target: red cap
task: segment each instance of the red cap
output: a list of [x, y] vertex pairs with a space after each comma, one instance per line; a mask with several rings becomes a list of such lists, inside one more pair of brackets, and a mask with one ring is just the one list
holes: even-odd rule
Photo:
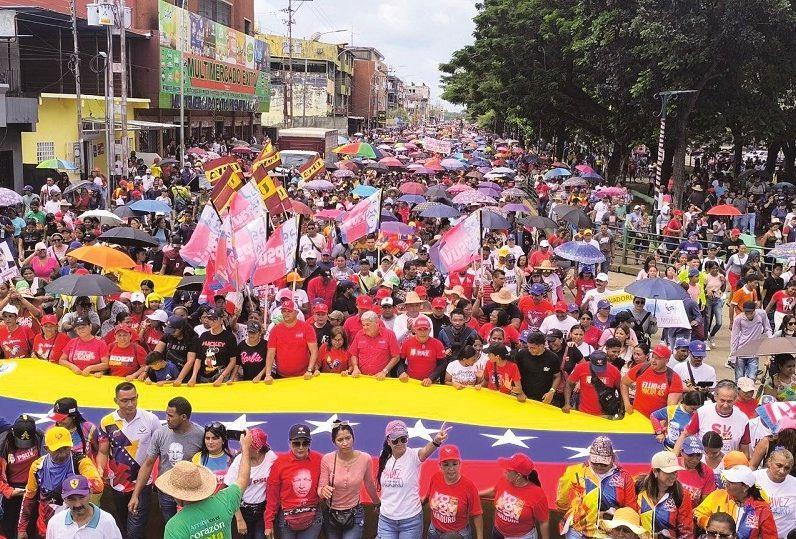
[[525, 476], [529, 475], [535, 469], [533, 461], [526, 455], [522, 453], [516, 453], [509, 458], [510, 459], [499, 458], [498, 463], [507, 470], [513, 471], [522, 475]]
[[251, 438], [251, 449], [256, 452], [261, 451], [267, 444], [267, 435], [262, 429], [258, 428], [253, 428], [249, 430], [249, 434]]
[[293, 300], [286, 298], [284, 299], [283, 299], [280, 305], [280, 309], [283, 311], [296, 311], [296, 306]]
[[447, 307], [447, 300], [443, 297], [435, 297], [431, 302], [431, 306], [436, 309], [439, 308], [439, 309], [443, 309]]
[[356, 307], [363, 309], [371, 309], [373, 306], [373, 301], [370, 296], [365, 294], [360, 294], [356, 299]]
[[42, 326], [50, 324], [53, 325], [58, 325], [58, 320], [56, 316], [51, 314], [47, 315], [45, 315], [41, 318], [40, 325]]
[[461, 458], [459, 450], [457, 446], [448, 444], [450, 445], [443, 445], [439, 450], [439, 461], [442, 462], [450, 460], [461, 461]]
[[317, 303], [313, 308], [313, 312], [319, 313], [323, 312], [328, 313], [329, 311], [329, 307], [324, 303]]
[[125, 324], [123, 324], [116, 326], [115, 333], [116, 335], [120, 332], [125, 332], [131, 335], [131, 337], [134, 333], [132, 329], [129, 325]]
[[431, 325], [430, 321], [424, 316], [420, 316], [415, 319], [412, 324], [412, 328], [418, 329], [423, 328], [430, 329]]
[[556, 303], [555, 308], [554, 307], [555, 312], [564, 312], [564, 313], [568, 312], [568, 305], [566, 301], [560, 301]]
[[734, 228], [731, 230], [731, 234], [736, 235], [740, 235], [741, 233], [740, 229], [736, 228]]
[[230, 315], [234, 315], [236, 308], [234, 303], [230, 301], [227, 300], [225, 303], [225, 311]]
[[677, 209], [673, 211], [673, 215], [678, 216], [679, 216], [683, 215], [683, 211], [678, 209]]
[[390, 289], [386, 288], [379, 288], [376, 293], [375, 297], [376, 299], [381, 300], [392, 296], [392, 292]]
[[671, 355], [671, 350], [664, 344], [660, 343], [653, 347], [652, 352], [654, 355], [663, 359], [669, 359]]
[[428, 297], [428, 292], [426, 287], [421, 285], [414, 287], [415, 294], [416, 292], [420, 298], [426, 300]]
[[76, 275], [88, 275], [89, 273], [87, 269], [83, 268], [78, 268], [73, 272], [75, 276]]

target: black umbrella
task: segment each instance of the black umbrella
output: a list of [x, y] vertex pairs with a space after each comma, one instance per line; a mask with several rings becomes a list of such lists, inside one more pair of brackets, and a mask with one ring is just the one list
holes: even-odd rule
[[123, 219], [127, 219], [135, 217], [139, 217], [139, 215], [127, 205], [117, 206], [113, 211], [114, 214]]
[[439, 198], [444, 198], [450, 200], [451, 197], [444, 186], [439, 184], [430, 187], [423, 196], [428, 200]]
[[325, 167], [328, 171], [335, 171], [339, 169], [338, 165], [329, 161], [325, 161], [324, 163]]
[[205, 281], [205, 275], [188, 275], [183, 277], [176, 287], [177, 289], [190, 290], [194, 290], [198, 291], [202, 289]]
[[560, 219], [578, 228], [590, 228], [594, 226], [591, 220], [582, 209], [576, 207], [564, 205], [559, 205], [554, 208], [553, 213], [555, 215]]
[[553, 220], [547, 217], [535, 215], [528, 215], [517, 218], [516, 221], [519, 223], [530, 227], [542, 229], [557, 229], [557, 224]]
[[81, 275], [70, 274], [59, 278], [45, 286], [45, 291], [50, 295], [89, 296], [103, 296], [118, 293], [121, 291], [120, 287], [115, 283], [106, 277], [102, 275], [93, 274]]
[[117, 245], [128, 246], [158, 246], [159, 242], [153, 237], [143, 231], [129, 227], [123, 226], [117, 226], [101, 234], [98, 238]]
[[91, 181], [84, 180], [77, 183], [71, 184], [66, 188], [64, 190], [62, 194], [65, 195], [71, 193], [80, 189], [87, 189], [99, 191], [100, 189], [98, 185]]
[[172, 165], [179, 164], [179, 160], [171, 158], [166, 158], [168, 159], [163, 159], [159, 164], [162, 166], [167, 166]]

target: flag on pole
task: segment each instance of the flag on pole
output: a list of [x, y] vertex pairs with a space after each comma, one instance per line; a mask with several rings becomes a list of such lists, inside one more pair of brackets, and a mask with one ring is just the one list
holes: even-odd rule
[[287, 192], [277, 178], [269, 176], [263, 168], [259, 167], [253, 171], [252, 176], [256, 183], [257, 187], [269, 213], [275, 214], [289, 211], [291, 207]]
[[252, 171], [258, 169], [262, 169], [262, 172], [266, 173], [269, 171], [274, 169], [281, 164], [281, 158], [279, 153], [273, 146], [269, 140], [252, 164]]
[[220, 214], [228, 207], [236, 191], [241, 188], [245, 180], [242, 169], [236, 158], [232, 156], [224, 156], [207, 162], [205, 165], [205, 174], [208, 181], [212, 185], [211, 200]]
[[299, 173], [304, 181], [309, 181], [326, 170], [324, 162], [320, 157], [316, 155], [310, 160], [298, 169]]
[[180, 250], [180, 256], [188, 263], [195, 267], [200, 266], [204, 266], [211, 257], [215, 251], [218, 240], [222, 233], [222, 222], [220, 217], [214, 207], [208, 203], [205, 206], [198, 220], [196, 227], [189, 240]]
[[296, 260], [296, 255], [298, 248], [298, 217], [293, 216], [277, 227], [265, 245], [265, 248], [258, 251], [258, 265], [252, 277], [252, 285], [259, 286], [270, 284], [282, 278], [295, 268]]
[[214, 250], [206, 262], [206, 277], [203, 287], [202, 295], [211, 303], [214, 295], [227, 293], [238, 289], [237, 274], [235, 270], [231, 222], [230, 216], [226, 216], [223, 220], [221, 226], [221, 232]]
[[350, 244], [367, 235], [378, 230], [380, 224], [381, 212], [381, 204], [382, 190], [380, 189], [368, 197], [362, 200], [351, 210], [344, 217], [340, 225], [341, 242]]
[[429, 253], [430, 259], [441, 273], [446, 274], [459, 270], [468, 266], [473, 258], [473, 255], [478, 255], [481, 245], [481, 212], [474, 212], [443, 235], [441, 239], [430, 248]]
[[237, 279], [240, 284], [247, 282], [251, 277], [257, 265], [258, 252], [267, 241], [267, 228], [266, 221], [267, 217], [265, 205], [255, 184], [248, 180], [245, 185], [238, 191], [230, 207], [229, 214], [231, 219], [236, 265]]

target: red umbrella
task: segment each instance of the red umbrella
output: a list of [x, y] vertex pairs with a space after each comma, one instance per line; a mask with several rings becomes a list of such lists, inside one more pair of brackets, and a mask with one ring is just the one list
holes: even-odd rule
[[208, 152], [205, 150], [201, 148], [197, 147], [191, 147], [193, 148], [189, 148], [186, 152], [188, 154], [192, 154], [200, 156], [206, 156]]
[[239, 146], [232, 148], [231, 152], [233, 153], [248, 154], [246, 155], [253, 153], [251, 149], [249, 147], [243, 146]]
[[386, 157], [379, 160], [379, 164], [386, 165], [384, 166], [395, 168], [403, 168], [404, 164], [398, 159], [394, 157]]
[[424, 163], [424, 167], [437, 172], [441, 172], [445, 170], [441, 164], [441, 160], [438, 158], [432, 158], [425, 161]]
[[305, 204], [297, 200], [289, 199], [291, 204], [292, 210], [296, 213], [310, 217], [313, 215], [312, 209]]
[[359, 171], [359, 165], [353, 161], [347, 160], [341, 160], [336, 163], [339, 169], [345, 169], [350, 171], [355, 172]]
[[731, 205], [727, 204], [723, 204], [712, 207], [705, 212], [709, 215], [722, 216], [738, 216], [742, 215], [740, 211], [735, 207]]
[[418, 182], [407, 182], [400, 185], [399, 190], [402, 194], [407, 194], [420, 195], [424, 194], [427, 190], [426, 186]]

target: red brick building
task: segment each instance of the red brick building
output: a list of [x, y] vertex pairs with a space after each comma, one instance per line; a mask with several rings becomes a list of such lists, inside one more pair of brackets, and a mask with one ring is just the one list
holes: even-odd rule
[[350, 116], [363, 117], [365, 127], [384, 126], [386, 122], [387, 100], [387, 83], [388, 69], [384, 61], [384, 56], [376, 49], [372, 47], [349, 47], [348, 50], [354, 55], [354, 69]]

